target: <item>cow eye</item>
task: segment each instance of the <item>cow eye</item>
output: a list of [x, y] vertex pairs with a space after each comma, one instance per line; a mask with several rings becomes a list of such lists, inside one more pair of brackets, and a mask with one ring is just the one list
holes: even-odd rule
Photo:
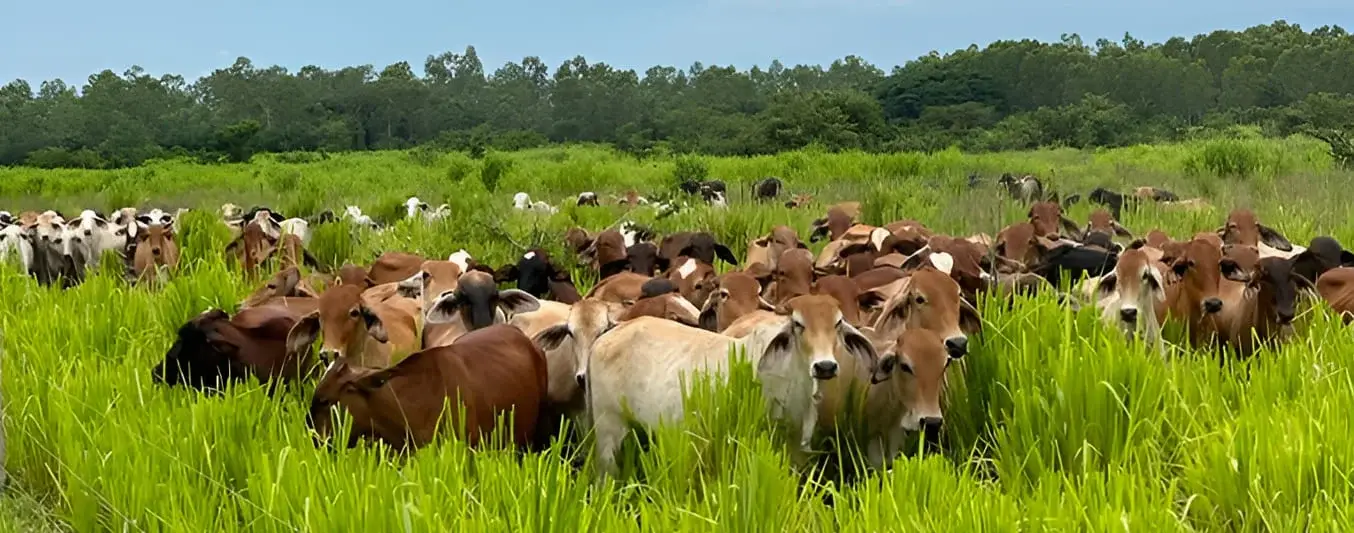
[[925, 304], [927, 300], [925, 296], [920, 294], [914, 297], [914, 302], [917, 304]]
[[349, 311], [349, 316], [353, 318], [357, 318], [360, 314], [359, 310], [355, 308], [354, 308]]
[[270, 290], [274, 290], [277, 288], [275, 283], [270, 283], [265, 287]]
[[914, 374], [913, 368], [908, 362], [903, 362], [899, 364], [899, 369], [903, 372], [909, 374]]

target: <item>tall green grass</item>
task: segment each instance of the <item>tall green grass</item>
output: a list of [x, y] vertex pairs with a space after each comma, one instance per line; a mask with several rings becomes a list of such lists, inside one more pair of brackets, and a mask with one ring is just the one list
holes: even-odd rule
[[[100, 201], [202, 207], [179, 223], [183, 268], [161, 288], [130, 287], [111, 269], [66, 292], [46, 289], [17, 272], [0, 272], [0, 320], [10, 496], [0, 502], [0, 529], [30, 531], [60, 526], [77, 531], [631, 531], [917, 531], [1133, 530], [1338, 531], [1350, 522], [1354, 467], [1354, 388], [1348, 367], [1354, 336], [1321, 308], [1303, 315], [1299, 340], [1222, 371], [1206, 354], [1180, 353], [1168, 360], [1098, 324], [1091, 309], [1073, 313], [1047, 298], [983, 304], [984, 330], [969, 355], [950, 369], [943, 455], [901, 458], [889, 470], [846, 485], [792, 471], [782, 443], [759, 408], [750, 367], [735, 366], [730, 387], [697, 387], [685, 425], [651, 432], [647, 452], [629, 444], [628, 467], [639, 476], [596, 485], [589, 465], [575, 470], [569, 446], [523, 456], [500, 450], [473, 452], [451, 439], [404, 458], [371, 444], [341, 450], [317, 449], [303, 423], [310, 384], [271, 397], [257, 384], [236, 385], [214, 398], [152, 385], [150, 375], [182, 322], [210, 306], [231, 310], [254, 285], [220, 258], [229, 236], [208, 211], [223, 201], [273, 203], [285, 210], [341, 209], [349, 201], [377, 213], [411, 195], [452, 206], [452, 218], [429, 225], [400, 221], [384, 233], [338, 225], [318, 228], [312, 249], [327, 264], [364, 263], [387, 249], [443, 256], [463, 247], [494, 267], [521, 255], [508, 241], [543, 246], [568, 262], [560, 234], [573, 224], [600, 230], [626, 216], [662, 231], [709, 229], [741, 255], [747, 241], [778, 223], [805, 231], [824, 205], [796, 211], [745, 202], [746, 184], [771, 174], [823, 200], [861, 199], [870, 222], [916, 217], [941, 232], [991, 232], [1025, 213], [990, 187], [966, 191], [967, 173], [1035, 172], [1066, 192], [1100, 186], [1163, 185], [1186, 197], [1206, 193], [1215, 210], [1191, 214], [1148, 206], [1125, 215], [1125, 225], [1139, 233], [1158, 226], [1180, 237], [1216, 227], [1232, 205], [1249, 205], [1298, 244], [1319, 233], [1354, 242], [1343, 186], [1353, 176], [1333, 171], [1306, 140], [1256, 145], [1282, 155], [1245, 175], [1187, 169], [1212, 147], [1206, 143], [1088, 153], [1061, 151], [973, 156], [955, 153], [882, 155], [794, 153], [762, 158], [705, 160], [712, 176], [728, 180], [736, 204], [726, 212], [699, 207], [657, 221], [650, 211], [566, 206], [554, 217], [511, 212], [510, 197], [517, 189], [556, 203], [583, 190], [647, 192], [671, 182], [672, 162], [637, 162], [587, 147], [506, 154], [497, 194], [483, 188], [477, 168], [452, 181], [448, 170], [480, 163], [452, 154], [363, 153], [295, 165], [264, 160], [248, 165], [204, 167], [175, 163], [111, 172], [0, 170], [0, 195], [29, 199], [8, 207], [84, 207]], [[575, 278], [585, 291], [596, 277], [575, 267]], [[1070, 215], [1082, 220], [1091, 208], [1079, 204]]]

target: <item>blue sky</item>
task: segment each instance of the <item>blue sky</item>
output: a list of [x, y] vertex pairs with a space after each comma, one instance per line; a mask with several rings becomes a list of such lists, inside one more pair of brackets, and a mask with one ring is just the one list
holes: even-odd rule
[[971, 0], [656, 0], [623, 2], [615, 0], [538, 1], [388, 0], [381, 2], [290, 0], [195, 1], [191, 0], [69, 0], [63, 1], [15, 0], [4, 7], [6, 23], [0, 34], [0, 83], [20, 77], [33, 83], [58, 77], [77, 87], [91, 74], [106, 68], [120, 73], [135, 63], [153, 74], [178, 73], [192, 80], [245, 55], [261, 66], [279, 64], [293, 71], [310, 63], [327, 68], [364, 64], [380, 67], [405, 59], [420, 73], [426, 56], [474, 44], [488, 72], [528, 55], [538, 55], [553, 68], [574, 55], [641, 72], [656, 63], [685, 68], [695, 62], [746, 67], [779, 58], [786, 64], [823, 64], [852, 53], [886, 69], [933, 50], [945, 51], [1001, 39], [1034, 38], [1053, 41], [1063, 32], [1078, 32], [1088, 44], [1103, 36], [1118, 41], [1126, 31], [1147, 42], [1223, 28], [1236, 29], [1283, 19], [1307, 29], [1330, 24], [1354, 27], [1354, 2], [1343, 0]]

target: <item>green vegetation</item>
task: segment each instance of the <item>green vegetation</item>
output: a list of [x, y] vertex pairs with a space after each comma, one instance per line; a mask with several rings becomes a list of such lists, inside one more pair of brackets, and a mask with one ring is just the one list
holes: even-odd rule
[[744, 68], [696, 63], [685, 69], [659, 65], [637, 73], [578, 56], [552, 69], [535, 56], [494, 69], [482, 63], [474, 48], [428, 56], [419, 76], [409, 63], [328, 70], [309, 65], [297, 71], [256, 65], [245, 57], [196, 81], [173, 75], [155, 77], [134, 66], [120, 75], [110, 70], [92, 74], [84, 84], [18, 79], [0, 88], [0, 165], [24, 164], [44, 168], [109, 168], [140, 165], [145, 160], [188, 155], [208, 162], [246, 162], [256, 152], [286, 153], [293, 162], [324, 158], [326, 153], [432, 146], [480, 155], [491, 149], [510, 151], [553, 143], [607, 143], [636, 156], [690, 153], [717, 155], [769, 154], [816, 145], [828, 150], [933, 151], [955, 146], [967, 151], [1027, 150], [1042, 147], [1113, 147], [1182, 140], [1229, 131], [1236, 125], [1258, 126], [1271, 138], [1307, 132], [1329, 140], [1345, 161], [1354, 153], [1344, 136], [1354, 122], [1354, 37], [1338, 26], [1306, 30], [1282, 21], [1238, 31], [1221, 31], [1149, 44], [1126, 34], [1117, 42], [1102, 38], [1089, 45], [1073, 33], [1056, 42], [1003, 41], [919, 57], [888, 71], [851, 55], [826, 66], [771, 64]]
[[[461, 247], [495, 267], [519, 254], [500, 232], [520, 243], [539, 243], [565, 259], [559, 235], [573, 224], [599, 230], [623, 216], [619, 208], [567, 206], [578, 191], [655, 193], [670, 188], [675, 176], [704, 174], [729, 181], [733, 206], [725, 212], [697, 206], [660, 221], [642, 208], [628, 215], [661, 231], [707, 228], [741, 255], [748, 240], [775, 224], [788, 223], [803, 233], [830, 200], [861, 199], [871, 223], [912, 216], [945, 233], [990, 232], [1024, 216], [1024, 208], [1004, 199], [991, 182], [1002, 171], [1038, 173], [1058, 190], [1084, 192], [1095, 186], [1165, 185], [1185, 198], [1203, 195], [1218, 208], [1200, 213], [1165, 211], [1153, 205], [1125, 215], [1125, 225], [1139, 233], [1158, 226], [1179, 237], [1216, 227], [1232, 205], [1248, 205], [1297, 244], [1321, 233], [1354, 243], [1354, 226], [1347, 221], [1349, 172], [1336, 169], [1321, 142], [1299, 137], [1279, 141], [1241, 138], [1085, 152], [1070, 149], [978, 155], [947, 151], [929, 155], [795, 152], [752, 158], [684, 157], [638, 161], [603, 148], [557, 148], [493, 154], [482, 159], [424, 149], [353, 154], [296, 162], [261, 155], [249, 164], [199, 165], [171, 160], [123, 170], [0, 170], [0, 197], [14, 199], [7, 209], [109, 207], [131, 204], [201, 208], [180, 220], [184, 270], [162, 289], [130, 288], [109, 272], [65, 292], [44, 289], [16, 271], [0, 274], [0, 325], [3, 329], [5, 421], [12, 492], [0, 505], [10, 530], [41, 530], [56, 522], [76, 531], [614, 531], [627, 530], [888, 531], [1146, 530], [1337, 531], [1350, 524], [1354, 394], [1348, 355], [1354, 348], [1347, 329], [1322, 309], [1303, 316], [1301, 339], [1248, 365], [1219, 370], [1215, 358], [1184, 353], [1168, 362], [1099, 325], [1091, 311], [1072, 313], [1049, 299], [1021, 300], [1013, 307], [982, 305], [986, 330], [963, 362], [950, 369], [944, 455], [897, 461], [892, 471], [846, 486], [798, 479], [758, 408], [746, 366], [734, 386], [698, 394], [686, 426], [656, 432], [650, 452], [636, 456], [643, 480], [593, 487], [590, 466], [576, 473], [565, 448], [519, 458], [506, 451], [470, 452], [447, 440], [403, 461], [377, 446], [334, 451], [316, 449], [303, 422], [309, 386], [268, 397], [259, 385], [236, 386], [218, 398], [153, 386], [149, 375], [184, 320], [213, 305], [231, 311], [255, 283], [226, 268], [220, 252], [229, 236], [211, 212], [222, 202], [266, 203], [295, 216], [355, 203], [369, 213], [396, 213], [407, 195], [452, 206], [451, 219], [428, 226], [401, 221], [382, 235], [337, 225], [319, 227], [312, 247], [323, 262], [364, 262], [386, 249], [444, 256]], [[782, 176], [789, 191], [813, 193], [819, 202], [801, 211], [748, 203], [748, 185], [765, 174]], [[563, 208], [554, 216], [511, 212], [511, 194], [519, 189]], [[969, 191], [965, 179], [974, 170], [988, 178], [984, 188]], [[596, 279], [577, 268], [574, 276], [584, 290]], [[1083, 220], [1090, 208], [1082, 203], [1069, 214]]]

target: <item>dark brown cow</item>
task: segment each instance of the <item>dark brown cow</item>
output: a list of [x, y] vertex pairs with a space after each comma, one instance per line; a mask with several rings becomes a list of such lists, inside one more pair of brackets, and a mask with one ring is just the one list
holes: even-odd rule
[[646, 241], [642, 241], [634, 244], [626, 248], [626, 254], [629, 271], [635, 273], [646, 276], [654, 276], [658, 271], [658, 246], [652, 242]]
[[1296, 316], [1296, 304], [1300, 291], [1317, 289], [1307, 280], [1294, 272], [1294, 265], [1300, 258], [1265, 257], [1258, 260], [1252, 269], [1246, 270], [1230, 259], [1220, 261], [1220, 271], [1225, 278], [1233, 283], [1226, 283], [1220, 291], [1225, 306], [1216, 318], [1221, 339], [1243, 357], [1249, 356], [1261, 345], [1278, 341], [1291, 334], [1293, 322]]
[[179, 259], [179, 253], [171, 228], [157, 224], [153, 224], [137, 234], [137, 245], [133, 264], [134, 274], [138, 279], [147, 280], [155, 280], [160, 266], [171, 270], [176, 269]]
[[681, 232], [669, 235], [662, 240], [658, 247], [658, 265], [660, 270], [665, 271], [680, 265], [676, 260], [681, 257], [691, 257], [699, 260], [707, 264], [713, 265], [716, 257], [732, 265], [738, 265], [738, 261], [727, 246], [717, 242], [712, 234], [705, 232]]
[[218, 389], [228, 382], [244, 382], [250, 375], [269, 385], [296, 381], [310, 372], [313, 362], [309, 352], [288, 353], [286, 346], [288, 333], [299, 317], [294, 312], [278, 307], [267, 306], [242, 310], [233, 317], [219, 309], [211, 309], [195, 317], [179, 328], [176, 340], [167, 352], [163, 361], [152, 370], [152, 377], [155, 382], [172, 386], [181, 385], [200, 390]]
[[810, 243], [821, 241], [825, 236], [830, 241], [840, 239], [855, 222], [860, 213], [860, 202], [844, 202], [833, 205], [829, 208], [826, 216], [812, 222], [813, 227], [809, 239]]
[[703, 306], [713, 286], [713, 279], [716, 275], [713, 266], [694, 257], [678, 256], [674, 262], [672, 268], [667, 271], [665, 277], [674, 283], [678, 288], [680, 293], [698, 308]]
[[352, 446], [362, 437], [380, 440], [398, 450], [413, 451], [430, 444], [439, 433], [451, 431], [473, 448], [493, 432], [498, 421], [511, 416], [511, 442], [523, 448], [534, 443], [539, 415], [546, 400], [547, 364], [543, 352], [517, 328], [501, 324], [468, 333], [451, 345], [417, 352], [390, 368], [377, 370], [350, 366], [345, 359], [330, 366], [316, 388], [306, 420], [322, 440], [328, 440], [333, 430], [331, 406], [340, 405], [352, 416], [353, 424], [347, 445]]
[[1056, 246], [1054, 242], [1037, 233], [1035, 226], [1027, 221], [1010, 225], [997, 234], [997, 243], [994, 249], [998, 255], [1027, 267], [1038, 264], [1046, 252]]
[[1261, 243], [1281, 251], [1292, 251], [1292, 245], [1284, 236], [1275, 230], [1258, 222], [1258, 218], [1250, 209], [1239, 208], [1232, 211], [1229, 215], [1225, 225], [1217, 230], [1217, 234], [1225, 244], [1239, 244], [1253, 246], [1257, 246]]
[[782, 254], [789, 250], [797, 248], [807, 249], [807, 245], [800, 241], [797, 234], [792, 228], [783, 225], [774, 227], [771, 232], [750, 242], [746, 261], [748, 265], [759, 263], [771, 269], [775, 269]]
[[1318, 277], [1316, 284], [1316, 289], [1318, 293], [1342, 319], [1345, 324], [1351, 323], [1354, 319], [1354, 268], [1348, 267], [1336, 267], [1325, 272]]

